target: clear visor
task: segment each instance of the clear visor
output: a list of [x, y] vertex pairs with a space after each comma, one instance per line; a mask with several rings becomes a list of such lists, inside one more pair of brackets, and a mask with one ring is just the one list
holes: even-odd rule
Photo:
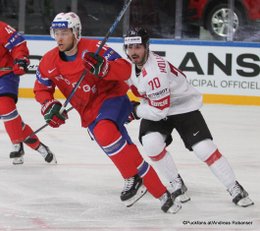
[[68, 27], [68, 22], [66, 21], [53, 21], [51, 26], [50, 29], [50, 33], [51, 37], [55, 39], [55, 33], [58, 31], [66, 31], [66, 30]]
[[51, 37], [55, 39], [55, 38], [59, 37], [63, 37], [63, 38], [71, 36], [72, 30], [71, 28], [61, 29], [55, 29], [51, 28], [50, 31]]
[[52, 28], [51, 26], [50, 30], [50, 34], [53, 39], [56, 39], [58, 36], [61, 37], [65, 38], [71, 35], [71, 31], [73, 33], [77, 41], [79, 41], [80, 40], [79, 31], [74, 29], [75, 28], [63, 28], [65, 29]]

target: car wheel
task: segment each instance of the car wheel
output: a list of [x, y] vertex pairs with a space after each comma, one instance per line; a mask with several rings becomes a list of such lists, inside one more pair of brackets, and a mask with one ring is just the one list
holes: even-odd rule
[[[206, 26], [209, 31], [215, 39], [222, 40], [226, 39], [228, 35], [229, 25], [229, 19], [230, 9], [229, 9], [227, 4], [220, 4], [222, 5], [215, 6], [209, 13], [207, 18], [206, 19]], [[234, 7], [233, 18], [233, 33], [235, 34], [243, 24], [242, 14], [241, 13], [238, 9]]]

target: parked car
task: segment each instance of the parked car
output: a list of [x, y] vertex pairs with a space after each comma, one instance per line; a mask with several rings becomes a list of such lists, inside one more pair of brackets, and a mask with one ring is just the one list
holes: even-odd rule
[[[188, 6], [188, 18], [190, 22], [194, 24], [198, 24], [203, 27], [210, 32], [215, 39], [225, 39], [228, 35], [230, 19], [232, 16], [228, 0], [190, 0]], [[234, 0], [233, 9], [233, 23], [232, 23], [234, 35], [243, 35], [242, 31], [246, 28], [255, 29], [260, 30], [260, 0]]]

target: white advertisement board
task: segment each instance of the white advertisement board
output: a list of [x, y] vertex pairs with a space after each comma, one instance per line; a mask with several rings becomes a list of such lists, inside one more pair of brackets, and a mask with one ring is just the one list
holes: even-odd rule
[[[181, 41], [177, 42], [170, 40], [151, 40], [150, 49], [160, 54], [185, 73], [189, 82], [200, 91], [204, 94], [225, 95], [248, 96], [260, 96], [260, 44], [256, 43], [252, 43], [196, 42]], [[34, 83], [35, 77], [34, 71], [37, 67], [41, 56], [46, 52], [56, 46], [55, 41], [48, 39], [36, 39], [30, 36], [27, 39], [31, 55], [30, 57], [31, 63], [29, 69], [32, 73], [21, 77], [21, 81], [20, 88], [32, 88]], [[109, 39], [108, 45], [114, 49], [125, 58], [126, 57], [123, 51], [122, 39]]]

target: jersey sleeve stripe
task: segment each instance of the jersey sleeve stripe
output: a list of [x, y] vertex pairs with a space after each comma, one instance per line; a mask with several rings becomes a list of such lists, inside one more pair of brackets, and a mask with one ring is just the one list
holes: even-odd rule
[[21, 33], [14, 32], [10, 38], [8, 39], [8, 43], [5, 44], [5, 48], [9, 50], [11, 50], [15, 47], [19, 45], [24, 42], [25, 42], [25, 39], [19, 34]]
[[44, 85], [48, 87], [52, 86], [52, 81], [50, 79], [46, 78], [44, 78], [41, 74], [39, 70], [37, 70], [36, 73], [36, 77], [39, 82]]

